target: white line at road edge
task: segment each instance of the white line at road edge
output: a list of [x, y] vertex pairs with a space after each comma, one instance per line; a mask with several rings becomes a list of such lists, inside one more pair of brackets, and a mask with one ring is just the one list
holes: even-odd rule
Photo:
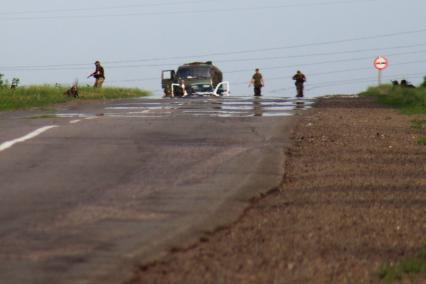
[[32, 132], [28, 134], [27, 135], [17, 139], [5, 142], [1, 144], [0, 145], [0, 152], [10, 148], [16, 144], [19, 143], [21, 143], [36, 137], [37, 136], [53, 128], [59, 127], [55, 125], [53, 126], [49, 126], [43, 127]]
[[69, 124], [75, 124], [80, 122], [82, 120], [73, 120], [69, 122], [71, 123]]

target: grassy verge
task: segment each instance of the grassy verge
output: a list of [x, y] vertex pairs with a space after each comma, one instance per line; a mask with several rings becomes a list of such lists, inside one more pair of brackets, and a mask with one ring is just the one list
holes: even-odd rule
[[389, 85], [385, 85], [380, 87], [374, 87], [370, 88], [365, 92], [360, 95], [373, 96], [377, 98], [379, 102], [388, 105], [401, 109], [403, 113], [408, 114], [422, 114], [426, 113], [426, 88], [422, 87], [413, 89], [407, 88], [397, 87], [393, 87]]
[[415, 274], [421, 273], [426, 271], [426, 247], [424, 247], [417, 256], [409, 259], [404, 260], [398, 263], [391, 265], [385, 265], [380, 269], [379, 274], [380, 279], [391, 282], [401, 280], [404, 275]]
[[412, 128], [417, 129], [417, 130], [426, 129], [426, 120], [414, 120], [410, 123], [412, 123]]
[[[426, 128], [426, 120], [422, 119], [418, 119], [411, 121], [411, 127], [416, 130], [425, 130]], [[419, 139], [418, 138], [417, 143], [420, 145], [425, 145], [426, 147], [426, 137], [424, 137]]]
[[63, 103], [74, 100], [87, 100], [106, 99], [129, 98], [135, 97], [148, 96], [149, 93], [140, 89], [134, 88], [105, 87], [101, 89], [95, 89], [91, 87], [79, 87], [79, 98], [76, 99], [65, 96], [64, 93], [70, 88], [66, 86], [56, 86], [44, 85], [42, 86], [38, 86], [20, 87], [15, 90], [12, 90], [8, 88], [0, 88], [0, 111], [21, 109], [35, 107], [42, 107], [59, 103]]

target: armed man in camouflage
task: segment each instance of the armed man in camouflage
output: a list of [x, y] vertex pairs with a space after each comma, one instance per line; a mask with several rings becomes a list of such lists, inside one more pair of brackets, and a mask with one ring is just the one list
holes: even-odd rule
[[254, 96], [261, 96], [261, 90], [263, 86], [264, 88], [264, 82], [262, 74], [261, 74], [259, 69], [258, 68], [255, 70], [255, 74], [252, 77], [252, 79], [249, 85], [250, 86], [254, 85]]
[[105, 80], [105, 76], [104, 69], [101, 65], [99, 61], [96, 61], [95, 64], [96, 68], [95, 71], [87, 78], [93, 77], [95, 78], [95, 82], [94, 87], [97, 88], [101, 88]]
[[304, 95], [304, 84], [306, 81], [306, 77], [301, 71], [297, 71], [297, 73], [293, 76], [293, 80], [295, 80], [295, 83], [297, 91], [297, 96], [295, 97], [303, 97]]

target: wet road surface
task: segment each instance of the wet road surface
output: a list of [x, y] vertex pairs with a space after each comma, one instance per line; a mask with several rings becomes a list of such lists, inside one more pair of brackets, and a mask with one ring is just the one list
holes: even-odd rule
[[[162, 99], [158, 98], [143, 98], [125, 101], [119, 101], [113, 104], [105, 102], [103, 110], [99, 109], [96, 111], [101, 111], [102, 115], [112, 117], [143, 118], [191, 116], [197, 117], [201, 116], [230, 118], [231, 117], [241, 118], [248, 117], [269, 117], [290, 116], [294, 114], [296, 110], [307, 110], [312, 104], [314, 100], [304, 99], [305, 100], [286, 98], [264, 98], [242, 97], [229, 97], [219, 98], [211, 97], [205, 98], [201, 97], [199, 98], [166, 98]], [[83, 106], [76, 111], [72, 108], [68, 108], [63, 111], [57, 111], [51, 114], [52, 116], [66, 118], [86, 118], [96, 115], [91, 108], [91, 106]]]
[[258, 99], [241, 97], [235, 98], [158, 99], [140, 99], [60, 106], [52, 110], [8, 112], [0, 113], [0, 257], [0, 283], [12, 284], [17, 283], [120, 283], [131, 276], [133, 265], [156, 257], [169, 248], [193, 240], [200, 232], [213, 229], [234, 219], [246, 205], [249, 198], [276, 187], [282, 179], [285, 149], [293, 114], [310, 106], [311, 102], [279, 98]]

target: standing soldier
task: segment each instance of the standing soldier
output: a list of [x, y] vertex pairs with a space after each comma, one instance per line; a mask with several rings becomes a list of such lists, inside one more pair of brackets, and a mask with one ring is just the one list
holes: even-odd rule
[[264, 88], [264, 82], [263, 77], [258, 68], [255, 70], [255, 74], [252, 77], [252, 79], [249, 85], [249, 87], [253, 85], [254, 87], [254, 96], [261, 96], [261, 90], [263, 86]]
[[97, 61], [95, 62], [96, 70], [87, 78], [93, 77], [96, 79], [95, 82], [94, 87], [97, 88], [101, 88], [105, 80], [105, 76], [104, 69], [101, 65], [99, 61]]
[[295, 80], [296, 90], [297, 88], [297, 97], [303, 97], [304, 95], [304, 84], [306, 80], [306, 76], [300, 71], [296, 71], [298, 72], [293, 76], [293, 80]]

